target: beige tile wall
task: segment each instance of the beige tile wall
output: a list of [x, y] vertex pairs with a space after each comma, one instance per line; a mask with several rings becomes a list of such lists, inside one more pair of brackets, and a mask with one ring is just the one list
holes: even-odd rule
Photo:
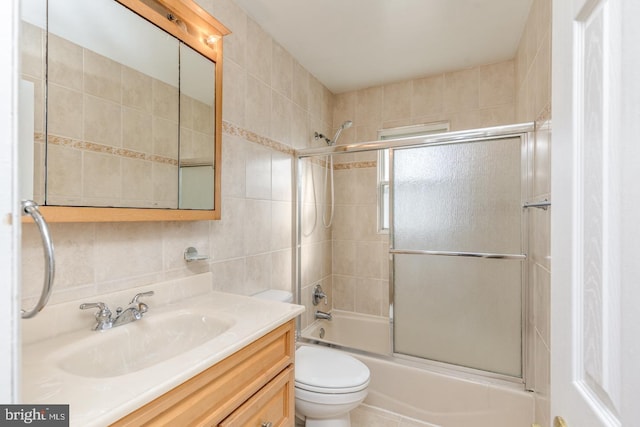
[[336, 95], [333, 122], [334, 132], [345, 120], [353, 120], [354, 128], [342, 133], [339, 144], [377, 140], [377, 130], [388, 128], [427, 123], [446, 120], [450, 122], [451, 130], [459, 130], [515, 123], [515, 63], [513, 60], [456, 71], [344, 93]]
[[[308, 308], [300, 320], [303, 328], [314, 321], [315, 310], [330, 311], [334, 300], [332, 273], [332, 253], [331, 228], [324, 225], [329, 224], [330, 212], [328, 205], [329, 192], [324, 184], [326, 168], [326, 163], [305, 161], [302, 170], [302, 201], [301, 216], [302, 220], [301, 235], [302, 240], [301, 255], [301, 301]], [[320, 284], [328, 297], [327, 304], [322, 304], [316, 307], [312, 306], [312, 294], [315, 284]]]
[[[519, 121], [535, 121], [537, 127], [534, 142], [530, 148], [529, 201], [551, 200], [550, 177], [551, 121], [551, 0], [534, 0], [528, 18], [527, 22], [516, 56], [516, 116]], [[533, 301], [533, 309], [528, 318], [531, 334], [527, 341], [532, 345], [529, 354], [534, 363], [530, 365], [533, 369], [528, 373], [533, 376], [532, 386], [535, 390], [535, 421], [542, 426], [551, 426], [549, 397], [550, 381], [550, 211], [531, 209], [528, 213], [530, 217], [529, 244], [529, 275], [530, 297]]]
[[389, 241], [387, 233], [379, 233], [377, 229], [377, 169], [373, 167], [360, 167], [355, 163], [350, 163], [351, 169], [338, 169], [334, 171], [335, 181], [335, 221], [332, 229], [333, 281], [333, 308], [378, 316], [388, 316], [389, 301], [388, 260], [388, 251]]
[[[207, 0], [198, 3], [231, 29], [232, 34], [225, 38], [222, 173], [222, 217], [221, 221], [112, 224], [53, 224], [52, 231], [58, 258], [57, 274], [51, 304], [78, 298], [89, 300], [102, 293], [169, 278], [209, 271], [213, 273], [213, 288], [241, 294], [249, 294], [269, 288], [292, 290], [292, 148], [313, 145], [310, 129], [327, 133], [331, 131], [333, 96], [322, 84], [299, 64], [231, 0]], [[139, 114], [128, 114], [121, 126], [139, 129], [141, 136], [138, 140], [122, 140], [130, 149], [163, 149], [160, 134], [148, 129], [153, 106], [147, 89], [154, 84], [138, 73], [130, 72], [126, 80], [134, 90], [127, 90], [123, 108], [134, 110]], [[23, 305], [34, 303], [42, 282], [42, 248], [34, 227], [25, 224], [23, 236]], [[183, 259], [183, 250], [194, 245], [200, 253], [210, 255], [210, 261], [187, 264]], [[143, 182], [158, 192], [172, 192], [152, 180]], [[39, 62], [33, 61], [34, 77], [38, 79]], [[82, 183], [78, 175], [69, 178], [69, 182]], [[40, 51], [41, 45], [34, 42], [30, 50]], [[60, 90], [71, 92], [78, 90], [58, 85]]]

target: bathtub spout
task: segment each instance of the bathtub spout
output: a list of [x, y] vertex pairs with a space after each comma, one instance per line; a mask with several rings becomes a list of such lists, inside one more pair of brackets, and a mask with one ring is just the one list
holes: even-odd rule
[[332, 320], [332, 316], [331, 313], [327, 313], [319, 310], [316, 310], [315, 314], [315, 318], [317, 319]]

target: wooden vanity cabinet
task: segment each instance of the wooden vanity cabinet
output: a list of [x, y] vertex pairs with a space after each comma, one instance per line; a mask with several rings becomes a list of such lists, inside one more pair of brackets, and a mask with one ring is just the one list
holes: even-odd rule
[[111, 426], [171, 426], [276, 427], [289, 427], [294, 425], [294, 356], [295, 352], [294, 333], [295, 320], [291, 320], [199, 374], [116, 422]]
[[281, 373], [218, 425], [221, 427], [244, 427], [249, 426], [266, 427], [270, 421], [272, 426], [292, 426], [294, 420], [293, 416], [294, 402], [294, 369], [291, 365]]

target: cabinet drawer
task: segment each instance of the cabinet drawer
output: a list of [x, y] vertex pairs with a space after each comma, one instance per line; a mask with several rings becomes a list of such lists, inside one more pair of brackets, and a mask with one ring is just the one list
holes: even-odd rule
[[112, 426], [215, 426], [230, 414], [293, 362], [294, 354], [294, 322], [290, 321], [168, 392], [116, 422]]
[[219, 425], [219, 427], [262, 427], [266, 426], [279, 427], [289, 427], [294, 425], [294, 367], [291, 366], [281, 373], [222, 422]]

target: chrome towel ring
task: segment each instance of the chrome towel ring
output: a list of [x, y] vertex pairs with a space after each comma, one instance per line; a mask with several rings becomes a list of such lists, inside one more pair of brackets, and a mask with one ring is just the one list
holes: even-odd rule
[[44, 248], [45, 270], [44, 281], [41, 295], [35, 307], [30, 311], [21, 310], [21, 316], [25, 319], [32, 318], [44, 308], [50, 297], [52, 289], [55, 272], [55, 266], [54, 249], [53, 244], [47, 223], [40, 212], [36, 203], [30, 200], [24, 200], [21, 205], [23, 215], [31, 215], [34, 221], [38, 227], [41, 235]]

